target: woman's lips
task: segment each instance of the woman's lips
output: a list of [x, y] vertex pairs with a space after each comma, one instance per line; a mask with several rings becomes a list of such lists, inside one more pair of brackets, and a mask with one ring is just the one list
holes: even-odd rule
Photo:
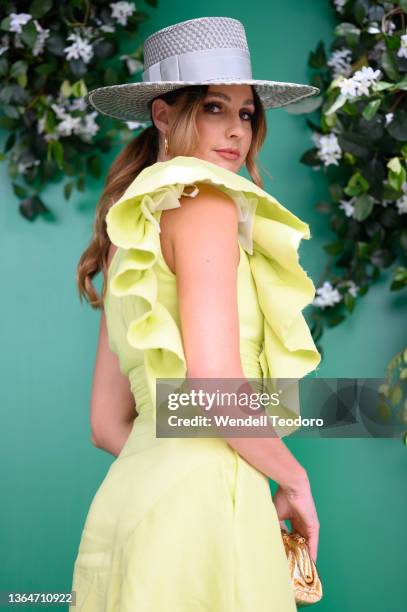
[[227, 159], [230, 159], [235, 160], [239, 158], [239, 154], [232, 153], [227, 151], [217, 150], [216, 151], [217, 153], [223, 157]]

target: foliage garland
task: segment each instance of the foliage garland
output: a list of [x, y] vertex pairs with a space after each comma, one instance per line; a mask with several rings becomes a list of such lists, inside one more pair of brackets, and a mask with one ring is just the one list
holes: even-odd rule
[[[325, 326], [331, 327], [340, 324], [353, 312], [358, 299], [366, 294], [383, 269], [395, 265], [389, 291], [399, 291], [407, 287], [407, 37], [406, 29], [407, 0], [392, 1], [372, 0], [330, 0], [338, 21], [328, 55], [322, 40], [309, 56], [308, 65], [315, 71], [311, 83], [321, 89], [321, 94], [287, 110], [298, 113], [308, 113], [319, 108], [319, 125], [306, 118], [314, 145], [303, 154], [300, 161], [318, 171], [322, 169], [328, 180], [331, 201], [319, 201], [315, 207], [321, 214], [329, 215], [330, 228], [336, 235], [336, 239], [323, 247], [329, 256], [312, 305], [311, 330], [316, 343], [321, 338]], [[394, 356], [386, 368], [385, 383], [380, 388], [381, 401], [378, 407], [379, 415], [386, 420], [393, 416], [401, 423], [407, 423], [407, 398], [404, 391], [407, 379], [407, 346]], [[407, 430], [401, 436], [407, 445]]]
[[[99, 116], [86, 105], [84, 98], [88, 90], [95, 87], [131, 81], [132, 74], [136, 79], [143, 68], [142, 45], [133, 52], [120, 54], [122, 48], [137, 35], [139, 24], [150, 17], [145, 12], [138, 10], [134, 2], [97, 0], [71, 0], [65, 4], [54, 0], [9, 1], [2, 2], [0, 18], [0, 77], [2, 81], [0, 92], [0, 127], [9, 132], [0, 160], [8, 160], [8, 170], [14, 193], [19, 199], [19, 212], [28, 220], [32, 221], [41, 215], [53, 218], [53, 213], [44, 203], [40, 194], [47, 184], [69, 177], [64, 186], [64, 198], [69, 199], [74, 188], [84, 192], [88, 174], [98, 179], [101, 174], [101, 154], [108, 152], [120, 137], [129, 136], [129, 129], [143, 128], [143, 123], [129, 122], [125, 123]], [[156, 7], [156, 0], [145, 0], [150, 6]]]

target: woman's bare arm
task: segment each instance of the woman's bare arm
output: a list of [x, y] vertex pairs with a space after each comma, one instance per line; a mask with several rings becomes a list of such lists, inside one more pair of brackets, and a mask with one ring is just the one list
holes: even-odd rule
[[[131, 391], [128, 377], [120, 372], [118, 356], [110, 350], [107, 331], [105, 313], [102, 311], [94, 372], [90, 408], [90, 416], [92, 435], [92, 441], [97, 447], [117, 456], [120, 452], [130, 433], [136, 414], [134, 397]], [[110, 262], [116, 248], [113, 244], [110, 248], [108, 262]]]
[[[211, 185], [201, 183], [198, 197], [192, 198], [184, 197], [180, 199], [181, 207], [162, 212], [162, 239], [171, 244], [173, 261], [168, 263], [176, 273], [180, 315], [188, 378], [236, 378], [245, 379], [240, 357], [238, 305], [237, 300], [237, 270], [239, 262], [238, 233], [238, 221], [236, 205], [228, 196]], [[307, 480], [306, 471], [298, 462], [280, 438], [224, 438], [226, 442], [256, 468], [286, 488], [294, 491]]]

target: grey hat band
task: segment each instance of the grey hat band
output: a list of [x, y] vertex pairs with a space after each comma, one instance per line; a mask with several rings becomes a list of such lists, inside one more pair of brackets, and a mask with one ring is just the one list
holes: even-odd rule
[[214, 80], [222, 78], [231, 79], [235, 78], [242, 79], [252, 79], [252, 71], [249, 53], [245, 49], [231, 48], [214, 48], [173, 55], [153, 64], [143, 72], [143, 82], [176, 81]]

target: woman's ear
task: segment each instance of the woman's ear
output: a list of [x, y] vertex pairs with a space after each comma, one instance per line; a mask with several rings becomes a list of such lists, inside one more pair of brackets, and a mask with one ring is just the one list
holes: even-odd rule
[[153, 122], [159, 131], [163, 133], [168, 133], [170, 122], [170, 106], [163, 99], [157, 99], [153, 100], [151, 108], [151, 114]]

